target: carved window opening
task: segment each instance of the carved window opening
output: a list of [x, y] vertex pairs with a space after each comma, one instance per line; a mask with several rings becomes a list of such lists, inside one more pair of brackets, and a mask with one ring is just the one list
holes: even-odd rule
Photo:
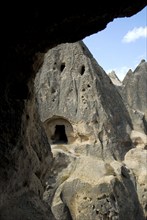
[[62, 72], [63, 71], [65, 67], [65, 63], [62, 63], [60, 67], [60, 71]]
[[67, 136], [65, 130], [65, 126], [63, 125], [56, 125], [55, 130], [55, 132], [53, 136], [52, 135], [53, 144], [67, 144], [68, 142]]
[[84, 64], [81, 68], [80, 74], [83, 75], [85, 71], [85, 67]]

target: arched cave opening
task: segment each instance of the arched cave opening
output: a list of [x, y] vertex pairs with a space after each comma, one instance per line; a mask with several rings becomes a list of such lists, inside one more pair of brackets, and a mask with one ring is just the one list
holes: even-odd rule
[[53, 142], [51, 143], [56, 144], [67, 144], [68, 142], [67, 136], [65, 130], [65, 125], [56, 125], [55, 130], [55, 132], [52, 138]]

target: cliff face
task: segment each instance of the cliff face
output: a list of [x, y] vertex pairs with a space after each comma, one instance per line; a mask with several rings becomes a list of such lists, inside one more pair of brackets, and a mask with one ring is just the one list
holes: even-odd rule
[[47, 182], [47, 186], [44, 195], [44, 200], [50, 206], [54, 216], [57, 220], [68, 219], [79, 220], [83, 219], [87, 220], [92, 219], [118, 219], [122, 220], [127, 219], [145, 219], [146, 211], [146, 170], [146, 151], [145, 143], [142, 145], [134, 145], [132, 137], [133, 123], [122, 97], [115, 86], [102, 68], [98, 64], [82, 41], [79, 42], [62, 44], [50, 50], [45, 54], [45, 58], [42, 66], [36, 75], [35, 84], [35, 93], [38, 105], [38, 110], [50, 144], [54, 159], [51, 172]]

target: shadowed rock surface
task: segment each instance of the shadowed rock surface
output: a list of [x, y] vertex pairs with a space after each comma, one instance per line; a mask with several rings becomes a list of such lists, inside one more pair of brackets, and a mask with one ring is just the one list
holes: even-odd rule
[[[50, 211], [46, 210], [46, 207], [42, 201], [42, 195], [43, 194], [47, 171], [51, 166], [52, 160], [52, 156], [46, 135], [38, 117], [38, 113], [36, 110], [36, 102], [33, 97], [33, 83], [35, 75], [43, 60], [44, 52], [60, 43], [67, 42], [74, 42], [105, 28], [107, 24], [115, 18], [120, 17], [124, 17], [133, 15], [145, 7], [147, 0], [121, 2], [111, 1], [110, 5], [106, 4], [96, 7], [95, 2], [85, 3], [81, 8], [74, 4], [71, 6], [64, 2], [58, 3], [59, 9], [58, 14], [52, 11], [57, 7], [56, 1], [49, 7], [45, 4], [39, 2], [32, 5], [26, 3], [20, 2], [16, 4], [5, 1], [1, 7], [1, 31], [2, 43], [1, 52], [2, 56], [1, 60], [0, 101], [0, 156], [0, 217], [2, 220], [17, 219], [54, 219]], [[30, 210], [28, 213], [28, 205]]]
[[110, 79], [102, 68], [98, 64], [82, 41], [74, 43], [61, 44], [47, 52], [42, 66], [36, 75], [35, 84], [35, 92], [37, 100], [40, 117], [48, 137], [50, 143], [54, 158], [52, 169], [47, 184], [46, 190], [44, 194], [44, 199], [51, 207], [53, 214], [57, 220], [66, 220], [71, 219], [75, 220], [104, 219], [117, 219], [121, 220], [128, 219], [145, 219], [146, 211], [146, 191], [147, 187], [146, 182], [147, 178], [146, 171], [146, 153], [145, 144], [134, 147], [133, 136], [133, 129], [131, 119], [122, 98]]
[[147, 62], [144, 60], [142, 60], [133, 72], [131, 68], [127, 73], [124, 79], [121, 83], [121, 84], [116, 83], [116, 76], [109, 74], [109, 76], [113, 83], [116, 87], [123, 99], [125, 105], [128, 111], [131, 118], [132, 124], [133, 125], [132, 138], [135, 145], [138, 144], [143, 144], [147, 143], [147, 103]]

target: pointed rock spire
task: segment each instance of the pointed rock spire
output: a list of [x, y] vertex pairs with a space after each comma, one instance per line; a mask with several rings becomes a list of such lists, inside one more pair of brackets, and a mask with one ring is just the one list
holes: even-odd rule
[[[57, 141], [65, 141], [58, 137], [59, 133], [65, 132], [67, 137], [68, 143], [85, 143], [99, 143], [97, 147], [98, 149], [102, 144], [104, 156], [109, 155], [114, 151], [113, 155], [117, 154], [117, 157], [123, 157], [123, 154], [125, 141], [128, 143], [128, 133], [131, 128], [131, 124], [129, 116], [124, 104], [117, 90], [104, 70], [96, 61], [88, 49], [82, 41], [74, 43], [67, 43], [59, 45], [46, 53], [43, 65], [37, 75], [35, 82], [36, 94], [38, 100], [41, 119], [41, 121], [47, 126], [49, 138], [52, 143]], [[118, 143], [111, 146], [110, 142], [112, 141]], [[60, 125], [63, 125], [62, 132], [61, 129]], [[118, 146], [120, 146], [120, 152], [118, 148]]]

